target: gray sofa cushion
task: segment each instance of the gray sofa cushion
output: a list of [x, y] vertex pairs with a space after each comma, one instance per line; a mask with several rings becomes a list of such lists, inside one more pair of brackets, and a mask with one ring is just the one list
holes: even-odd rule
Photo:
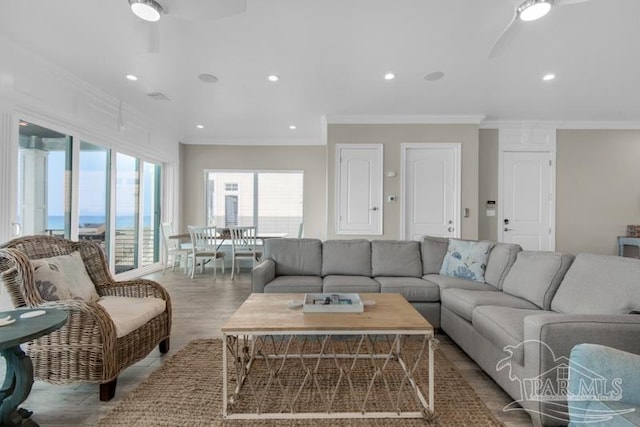
[[318, 276], [278, 276], [264, 287], [264, 293], [322, 293], [322, 279]]
[[640, 260], [622, 257], [588, 254], [579, 254], [564, 278], [551, 304], [551, 309], [558, 312], [573, 314], [627, 314], [633, 311], [640, 311]]
[[352, 240], [332, 240], [323, 242], [322, 259], [322, 276], [335, 275], [345, 275], [366, 276], [371, 277], [371, 243], [367, 240], [356, 239]]
[[448, 238], [425, 236], [421, 244], [421, 253], [423, 269], [423, 274], [431, 274], [433, 273], [438, 274], [442, 265], [443, 260], [447, 252], [449, 240]]
[[363, 276], [330, 275], [323, 278], [323, 292], [330, 292], [335, 293], [339, 292], [346, 293], [357, 293], [361, 292], [366, 293], [380, 293], [380, 284], [372, 278]]
[[450, 288], [455, 288], [476, 290], [495, 291], [495, 287], [487, 284], [469, 280], [455, 277], [444, 276], [437, 274], [429, 274], [423, 276], [423, 279], [435, 283], [440, 287], [440, 291]]
[[422, 263], [420, 253], [420, 243], [416, 241], [371, 241], [372, 257], [372, 275], [375, 276], [422, 277]]
[[322, 252], [322, 242], [317, 239], [268, 239], [265, 243], [265, 258], [274, 260], [276, 267], [276, 276], [296, 275], [321, 276]]
[[503, 291], [509, 294], [523, 298], [544, 309], [549, 309], [553, 298], [559, 285], [573, 261], [573, 255], [554, 252], [530, 251], [523, 251], [518, 253], [516, 261], [508, 272], [503, 285]]
[[520, 345], [524, 340], [524, 321], [527, 316], [539, 314], [547, 314], [551, 312], [540, 310], [533, 310], [512, 308], [508, 307], [486, 306], [477, 306], [472, 313], [472, 325], [477, 332], [500, 349], [504, 349], [509, 346], [505, 352], [505, 357], [509, 356], [509, 351], [513, 353], [513, 360], [520, 365], [524, 365], [524, 345]]
[[407, 277], [376, 277], [375, 280], [380, 283], [380, 288], [382, 293], [399, 293], [405, 297], [409, 302], [436, 302], [440, 300], [440, 290], [437, 284], [419, 278]]
[[504, 280], [508, 272], [514, 263], [519, 252], [522, 251], [522, 247], [517, 244], [505, 243], [495, 243], [489, 255], [485, 275], [485, 282], [499, 289], [502, 289]]
[[539, 309], [535, 305], [523, 299], [496, 290], [490, 291], [485, 291], [462, 289], [451, 288], [441, 291], [441, 304], [468, 321], [472, 321], [472, 313], [475, 307], [487, 305], [529, 309]]

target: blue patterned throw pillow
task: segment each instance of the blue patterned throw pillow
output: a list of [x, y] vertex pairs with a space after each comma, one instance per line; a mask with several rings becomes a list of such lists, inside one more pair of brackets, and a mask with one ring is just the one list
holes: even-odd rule
[[450, 239], [447, 251], [441, 267], [440, 274], [445, 276], [456, 277], [484, 283], [486, 266], [492, 243], [487, 241], [467, 241], [454, 239]]

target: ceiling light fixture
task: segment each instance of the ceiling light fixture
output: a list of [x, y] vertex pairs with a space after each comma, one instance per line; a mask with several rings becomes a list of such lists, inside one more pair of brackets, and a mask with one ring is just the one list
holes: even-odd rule
[[199, 129], [203, 129], [205, 127], [202, 125], [197, 125], [196, 127]]
[[542, 79], [544, 80], [542, 81], [550, 81], [556, 78], [555, 74], [551, 73], [547, 73], [549, 74], [545, 74]]
[[138, 17], [143, 20], [151, 22], [155, 22], [159, 21], [161, 16], [164, 11], [161, 5], [154, 0], [129, 0], [129, 2], [132, 12]]
[[214, 83], [218, 82], [218, 78], [214, 75], [209, 73], [203, 73], [198, 75], [198, 79], [203, 82], [206, 83]]
[[298, 128], [297, 127], [296, 125], [290, 125], [289, 128], [290, 130], [294, 130]]
[[125, 78], [131, 81], [137, 81], [138, 79], [139, 78], [135, 75], [131, 74], [128, 74], [124, 77], [127, 77]]
[[271, 82], [276, 82], [280, 80], [279, 76], [272, 74], [273, 75], [270, 75], [266, 78]]
[[431, 72], [427, 74], [424, 76], [424, 80], [429, 81], [436, 81], [441, 79], [445, 76], [444, 72], [438, 71], [434, 72]]
[[396, 75], [393, 73], [389, 72], [384, 75], [384, 79], [387, 80], [391, 80], [395, 79]]
[[552, 6], [553, 0], [527, 0], [519, 6], [517, 11], [519, 18], [523, 21], [533, 21], [541, 18], [547, 14], [550, 10]]
[[28, 123], [24, 121], [20, 121], [19, 124], [19, 126], [25, 127], [29, 125]]

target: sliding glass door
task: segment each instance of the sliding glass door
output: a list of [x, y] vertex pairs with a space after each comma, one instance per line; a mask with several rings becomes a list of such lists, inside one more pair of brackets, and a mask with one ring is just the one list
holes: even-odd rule
[[78, 239], [83, 240], [89, 240], [99, 243], [107, 254], [109, 254], [110, 244], [109, 240], [110, 232], [110, 194], [111, 150], [107, 148], [81, 141], [79, 155], [78, 190], [78, 202], [79, 220]]
[[75, 139], [70, 135], [25, 121], [20, 121], [18, 157], [18, 180], [16, 212], [20, 235], [51, 235], [77, 240], [91, 240], [102, 247], [113, 271], [117, 274], [158, 263], [160, 258], [160, 243], [159, 228], [161, 217], [162, 166], [139, 157], [131, 156], [91, 142]]
[[139, 188], [138, 159], [118, 152], [116, 156], [115, 215], [115, 232], [114, 253], [115, 270], [116, 274], [138, 268], [138, 251], [139, 199], [138, 194]]
[[20, 227], [22, 235], [46, 234], [67, 237], [71, 237], [71, 161], [72, 137], [25, 121], [20, 121], [18, 160], [18, 204], [17, 221]]

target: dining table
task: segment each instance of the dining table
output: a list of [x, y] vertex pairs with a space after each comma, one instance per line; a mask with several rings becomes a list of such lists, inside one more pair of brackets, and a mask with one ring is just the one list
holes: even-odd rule
[[[288, 236], [288, 233], [276, 232], [258, 232], [255, 239], [261, 240], [264, 246], [265, 240], [276, 238], [284, 238]], [[231, 239], [230, 229], [227, 227], [218, 227], [219, 233], [218, 237], [220, 241], [217, 247], [218, 249], [223, 245], [225, 241]], [[177, 234], [168, 236], [169, 239], [186, 240], [190, 239], [190, 233], [181, 233]]]

